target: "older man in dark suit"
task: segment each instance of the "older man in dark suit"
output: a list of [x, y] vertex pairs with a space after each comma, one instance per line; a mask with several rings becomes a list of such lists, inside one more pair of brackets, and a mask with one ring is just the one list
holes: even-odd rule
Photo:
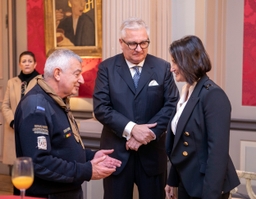
[[170, 71], [170, 64], [163, 60], [152, 55], [148, 54], [149, 38], [149, 27], [140, 19], [132, 18], [122, 22], [119, 42], [123, 53], [110, 58], [104, 61], [100, 64], [95, 86], [93, 100], [95, 116], [104, 126], [102, 131], [101, 142], [101, 148], [114, 148], [114, 152], [112, 156], [122, 161], [122, 166], [116, 170], [114, 174], [104, 179], [104, 199], [131, 199], [133, 194], [133, 188], [134, 182], [138, 187], [140, 199], [165, 199], [164, 189], [166, 180], [166, 170], [167, 160], [165, 152], [165, 140], [167, 123], [174, 114], [177, 101], [179, 97], [178, 91]]

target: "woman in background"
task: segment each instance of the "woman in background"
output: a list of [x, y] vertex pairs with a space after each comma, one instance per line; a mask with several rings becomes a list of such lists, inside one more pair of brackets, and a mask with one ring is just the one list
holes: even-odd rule
[[178, 199], [228, 199], [230, 191], [240, 184], [233, 164], [229, 155], [230, 117], [231, 119], [231, 105], [228, 98], [223, 90], [211, 80], [209, 78], [206, 73], [211, 70], [211, 63], [202, 43], [198, 37], [194, 36], [188, 36], [173, 42], [170, 47], [171, 61], [171, 70], [175, 77], [177, 82], [186, 82], [182, 89], [181, 97], [177, 105], [176, 113], [173, 119], [169, 124], [166, 145], [167, 154], [172, 164], [165, 190], [168, 199], [173, 199], [177, 198], [172, 189], [178, 186]]
[[16, 77], [14, 77], [8, 80], [7, 85], [6, 91], [4, 97], [2, 105], [2, 111], [5, 121], [4, 131], [3, 154], [3, 163], [9, 165], [13, 165], [14, 160], [16, 157], [15, 147], [14, 130], [14, 114], [17, 106], [21, 98], [26, 93], [37, 83], [35, 77], [40, 74], [35, 70], [37, 64], [36, 62], [35, 55], [29, 51], [25, 51], [20, 54], [19, 59], [19, 66], [21, 70], [20, 74]]

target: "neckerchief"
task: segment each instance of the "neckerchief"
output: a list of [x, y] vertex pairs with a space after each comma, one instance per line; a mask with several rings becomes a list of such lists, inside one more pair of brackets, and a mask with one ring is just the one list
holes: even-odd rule
[[46, 83], [42, 77], [38, 77], [37, 80], [38, 83], [41, 88], [49, 95], [50, 95], [59, 106], [64, 109], [68, 117], [71, 128], [75, 138], [77, 142], [81, 142], [80, 143], [84, 150], [84, 147], [85, 149], [83, 142], [79, 133], [78, 127], [76, 122], [74, 118], [72, 113], [71, 113], [69, 101], [69, 97], [67, 97], [63, 99], [58, 96], [50, 86]]

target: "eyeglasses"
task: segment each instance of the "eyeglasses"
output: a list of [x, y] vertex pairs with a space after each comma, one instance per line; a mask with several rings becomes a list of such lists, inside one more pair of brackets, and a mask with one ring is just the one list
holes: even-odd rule
[[130, 48], [128, 49], [135, 50], [138, 46], [138, 45], [142, 48], [140, 49], [144, 49], [148, 48], [150, 41], [149, 40], [143, 41], [139, 43], [133, 42], [127, 42], [122, 39], [122, 41]]

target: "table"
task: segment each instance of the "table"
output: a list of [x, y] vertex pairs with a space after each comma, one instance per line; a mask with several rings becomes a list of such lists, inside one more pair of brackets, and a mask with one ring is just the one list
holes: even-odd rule
[[[20, 199], [20, 196], [15, 196], [17, 195], [13, 196], [15, 195], [0, 195], [0, 199]], [[24, 199], [47, 199], [45, 198], [41, 198], [31, 197], [25, 196]]]

